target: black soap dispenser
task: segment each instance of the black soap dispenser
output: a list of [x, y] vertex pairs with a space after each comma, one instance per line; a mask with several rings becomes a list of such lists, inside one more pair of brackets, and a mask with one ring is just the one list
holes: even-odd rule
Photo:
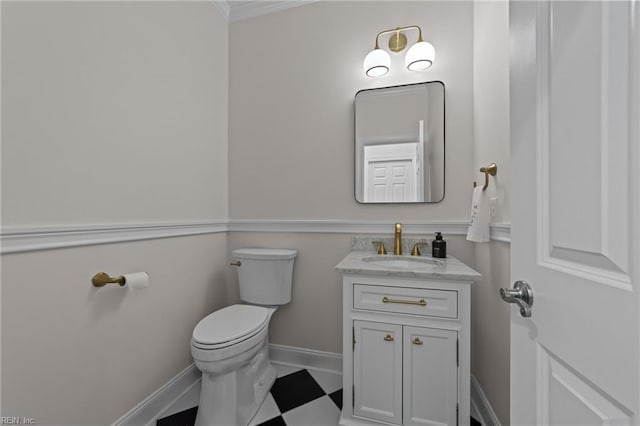
[[432, 243], [432, 257], [437, 258], [446, 258], [446, 242], [443, 238], [441, 232], [436, 232], [435, 240]]

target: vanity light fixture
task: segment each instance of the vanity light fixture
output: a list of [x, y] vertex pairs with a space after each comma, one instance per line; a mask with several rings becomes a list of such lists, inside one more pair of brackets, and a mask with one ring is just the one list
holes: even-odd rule
[[405, 64], [409, 70], [416, 71], [424, 71], [432, 65], [435, 58], [435, 49], [430, 43], [423, 40], [421, 28], [417, 26], [407, 26], [394, 29], [381, 31], [376, 37], [375, 48], [365, 58], [363, 66], [365, 74], [370, 77], [378, 77], [387, 73], [390, 68], [391, 59], [389, 53], [379, 47], [379, 40], [382, 35], [394, 33], [389, 39], [388, 44], [389, 50], [393, 52], [401, 52], [407, 45], [407, 38], [404, 32], [411, 30], [418, 30], [418, 41], [410, 47], [405, 56]]

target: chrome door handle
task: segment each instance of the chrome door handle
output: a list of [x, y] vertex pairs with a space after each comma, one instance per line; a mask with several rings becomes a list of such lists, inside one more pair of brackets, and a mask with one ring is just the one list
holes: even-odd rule
[[500, 296], [505, 302], [518, 304], [520, 311], [521, 317], [531, 317], [531, 308], [534, 298], [532, 289], [526, 281], [516, 281], [514, 284], [513, 289], [506, 289], [504, 288], [500, 289]]

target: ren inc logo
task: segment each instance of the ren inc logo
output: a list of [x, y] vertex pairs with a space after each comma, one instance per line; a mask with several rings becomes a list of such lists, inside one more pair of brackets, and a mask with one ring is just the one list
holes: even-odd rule
[[31, 425], [36, 424], [35, 419], [29, 417], [7, 416], [0, 416], [0, 425]]

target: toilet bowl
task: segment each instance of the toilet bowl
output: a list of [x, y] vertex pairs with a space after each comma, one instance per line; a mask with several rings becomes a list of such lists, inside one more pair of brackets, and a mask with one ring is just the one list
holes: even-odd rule
[[192, 338], [191, 351], [196, 367], [203, 373], [196, 425], [247, 425], [262, 402], [276, 377], [276, 373], [268, 358], [268, 323], [275, 309], [248, 305], [233, 305], [217, 311], [204, 318], [195, 328]]
[[195, 424], [214, 426], [247, 426], [266, 396], [276, 377], [276, 372], [269, 359], [268, 352], [268, 328], [270, 320], [278, 305], [288, 303], [290, 299], [293, 262], [297, 252], [293, 250], [259, 248], [234, 250], [233, 255], [240, 263], [238, 273], [241, 299], [245, 302], [263, 305], [239, 304], [228, 306], [210, 314], [199, 322], [194, 329], [191, 341], [191, 352], [196, 366], [202, 373], [200, 400]]

